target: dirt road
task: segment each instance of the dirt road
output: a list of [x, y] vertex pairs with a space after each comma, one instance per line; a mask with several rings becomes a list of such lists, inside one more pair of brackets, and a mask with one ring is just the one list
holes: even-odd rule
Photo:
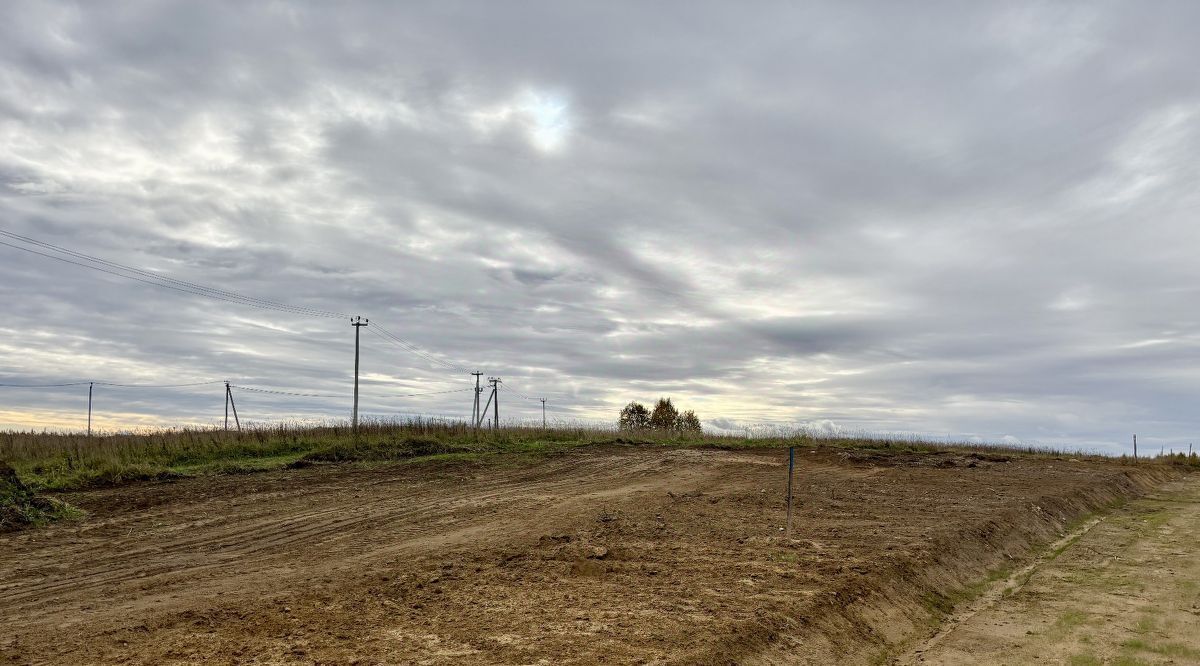
[[1173, 664], [1200, 663], [1200, 542], [1200, 480], [1192, 479], [1167, 484], [1152, 496], [1134, 501], [1095, 523], [1059, 551], [1054, 550], [1026, 576], [1002, 583], [999, 595], [962, 613], [952, 629], [898, 661], [905, 664], [954, 665], [979, 664], [1069, 664], [1079, 666], [1107, 664]]
[[0, 537], [0, 660], [15, 663], [567, 663], [831, 663], [829, 659], [862, 660], [928, 619], [921, 596], [971, 579], [999, 559], [1018, 557], [1088, 508], [1135, 489], [1138, 474], [1117, 466], [1062, 460], [801, 450], [798, 454], [796, 540], [782, 541], [784, 451], [724, 451], [614, 445], [581, 449], [531, 464], [528, 459], [472, 464], [401, 464], [379, 467], [332, 466], [250, 475], [203, 478], [82, 493], [68, 498], [92, 514], [85, 522]]

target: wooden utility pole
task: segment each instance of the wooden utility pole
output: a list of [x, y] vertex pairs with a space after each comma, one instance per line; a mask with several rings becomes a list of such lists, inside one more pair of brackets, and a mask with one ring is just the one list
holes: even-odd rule
[[1133, 436], [1133, 457], [1135, 461], [1138, 459], [1137, 442], [1137, 437], [1135, 433]]
[[232, 394], [230, 382], [225, 382], [226, 394], [225, 419], [225, 431], [228, 431], [228, 420], [230, 408], [232, 407], [236, 426], [239, 433], [241, 432], [240, 423], [236, 409], [236, 405]]
[[368, 325], [368, 320], [357, 316], [351, 319], [352, 324], [355, 328], [355, 352], [354, 375], [353, 403], [352, 420], [352, 430], [356, 435], [358, 431], [358, 414], [359, 392], [360, 338], [360, 328]]
[[545, 413], [546, 399], [541, 397], [540, 399], [542, 406], [542, 411], [543, 423], [542, 425], [543, 429], [546, 429], [546, 411]]
[[489, 393], [489, 397], [487, 401], [483, 406], [479, 413], [478, 420], [476, 424], [477, 431], [481, 425], [486, 413], [491, 405], [496, 393], [494, 389]]
[[499, 425], [499, 407], [498, 388], [501, 382], [501, 379], [497, 377], [489, 377], [489, 382], [492, 388], [491, 400], [493, 408], [493, 430], [498, 429]]
[[482, 372], [477, 371], [469, 373], [475, 377], [474, 397], [473, 402], [472, 423], [476, 430], [478, 429], [478, 422], [480, 419], [480, 395], [482, 391], [480, 384], [480, 380]]
[[94, 382], [89, 382], [88, 418], [87, 421], [87, 437], [90, 438], [92, 430], [92, 405]]

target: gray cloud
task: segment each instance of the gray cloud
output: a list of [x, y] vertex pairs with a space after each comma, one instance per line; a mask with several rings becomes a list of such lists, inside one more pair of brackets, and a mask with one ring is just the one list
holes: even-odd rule
[[[121, 4], [9, 3], [0, 10], [0, 203], [5, 229], [176, 277], [293, 304], [362, 315], [450, 362], [502, 375], [515, 391], [549, 398], [559, 417], [610, 420], [620, 404], [667, 394], [727, 431], [753, 424], [1017, 439], [1116, 450], [1137, 430], [1150, 442], [1186, 442], [1196, 428], [1188, 403], [1200, 384], [1188, 369], [1197, 355], [1195, 259], [1200, 97], [1194, 74], [1196, 6], [1171, 2], [1150, 13], [1134, 6], [1084, 4], [696, 3], [355, 4], [130, 2]], [[306, 318], [176, 294], [0, 246], [0, 381], [235, 379], [243, 384], [340, 395], [348, 392], [353, 351], [349, 322]], [[366, 413], [463, 413], [469, 393], [400, 399], [402, 393], [463, 387], [469, 380], [368, 333], [364, 339]], [[217, 389], [103, 391], [112, 423], [212, 422], [222, 403]], [[79, 425], [79, 390], [1, 391], [0, 426]], [[259, 417], [345, 417], [348, 400], [245, 394], [245, 413]], [[532, 418], [540, 405], [511, 396], [504, 408]]]

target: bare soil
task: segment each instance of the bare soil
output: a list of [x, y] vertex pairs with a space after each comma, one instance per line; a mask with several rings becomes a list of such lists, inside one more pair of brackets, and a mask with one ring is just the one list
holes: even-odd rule
[[955, 593], [995, 568], [1024, 562], [1091, 512], [1159, 485], [1171, 475], [1165, 470], [1042, 458], [797, 450], [795, 539], [783, 540], [786, 451], [606, 446], [581, 449], [531, 463], [527, 458], [477, 463], [336, 466], [149, 484], [80, 493], [65, 497], [92, 514], [81, 523], [0, 536], [0, 660], [15, 663], [416, 663], [420, 664], [775, 663], [863, 663], [878, 661], [949, 612]]

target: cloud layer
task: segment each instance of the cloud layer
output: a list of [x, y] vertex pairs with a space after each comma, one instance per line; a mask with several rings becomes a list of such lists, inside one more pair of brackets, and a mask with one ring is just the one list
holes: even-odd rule
[[[1177, 2], [1150, 13], [1132, 5], [893, 3], [459, 3], [326, 5], [303, 3], [16, 3], [0, 7], [0, 211], [4, 229], [183, 279], [303, 306], [362, 314], [449, 362], [501, 376], [516, 392], [549, 399], [554, 417], [611, 420], [624, 401], [670, 395], [722, 429], [758, 422], [1030, 441], [1117, 450], [1137, 431], [1149, 445], [1184, 447], [1197, 429], [1191, 404], [1200, 387], [1196, 314], [1200, 209], [1196, 5]], [[81, 378], [152, 383], [212, 378], [300, 392], [348, 394], [354, 343], [349, 321], [300, 317], [182, 295], [0, 246], [0, 382], [50, 383]], [[470, 393], [401, 399], [398, 394], [462, 388], [471, 380], [364, 332], [364, 413], [463, 414]], [[221, 414], [223, 387], [102, 392], [97, 411], [108, 425], [211, 422]], [[78, 427], [86, 397], [75, 389], [1, 390], [0, 426]], [[255, 418], [346, 417], [349, 400], [244, 394], [242, 410]], [[538, 417], [541, 404], [507, 393], [501, 408], [512, 417]]]

